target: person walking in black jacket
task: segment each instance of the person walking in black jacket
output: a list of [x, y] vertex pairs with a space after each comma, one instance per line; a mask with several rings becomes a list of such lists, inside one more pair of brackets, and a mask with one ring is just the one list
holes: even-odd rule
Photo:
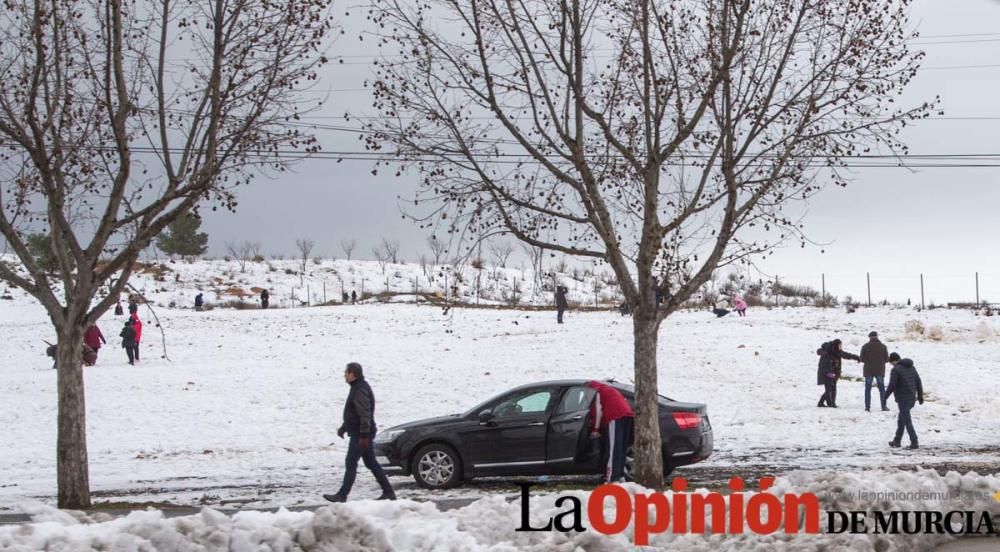
[[120, 333], [120, 337], [122, 338], [122, 346], [126, 351], [128, 359], [130, 365], [134, 365], [135, 359], [134, 355], [136, 348], [136, 332], [132, 325], [132, 321], [131, 318], [125, 321], [124, 327]]
[[901, 439], [905, 428], [911, 443], [907, 449], [918, 449], [918, 439], [912, 421], [911, 410], [916, 402], [922, 405], [924, 401], [922, 382], [911, 359], [901, 359], [899, 355], [894, 352], [889, 357], [889, 361], [893, 363], [890, 379], [886, 392], [887, 398], [895, 393], [895, 398], [899, 409], [896, 433], [894, 439], [888, 443], [890, 447], [897, 448], [901, 446]]
[[359, 459], [363, 460], [364, 464], [374, 475], [382, 490], [378, 500], [396, 500], [395, 493], [384, 471], [376, 460], [371, 442], [376, 433], [376, 425], [374, 420], [375, 398], [371, 388], [364, 378], [362, 366], [354, 361], [346, 365], [344, 376], [351, 389], [346, 400], [343, 413], [343, 423], [337, 431], [338, 436], [342, 439], [345, 433], [349, 436], [349, 444], [345, 462], [346, 466], [344, 478], [340, 490], [334, 494], [323, 494], [324, 499], [333, 502], [345, 502], [354, 483]]
[[555, 298], [555, 303], [557, 311], [557, 322], [562, 325], [563, 322], [563, 315], [568, 306], [567, 295], [569, 289], [562, 285], [556, 287]]
[[816, 406], [821, 407], [831, 407], [836, 408], [837, 382], [842, 374], [842, 360], [846, 358], [860, 362], [860, 357], [842, 350], [842, 342], [839, 338], [822, 345], [816, 353], [820, 356], [817, 373], [817, 385], [824, 385], [824, 392]]

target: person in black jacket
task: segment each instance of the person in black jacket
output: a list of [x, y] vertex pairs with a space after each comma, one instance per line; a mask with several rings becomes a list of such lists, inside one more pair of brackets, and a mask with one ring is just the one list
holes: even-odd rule
[[260, 298], [261, 304], [262, 309], [267, 309], [269, 305], [269, 299], [270, 295], [267, 289], [263, 289], [260, 294]]
[[557, 311], [557, 322], [562, 325], [563, 322], [563, 315], [568, 306], [567, 295], [569, 289], [561, 285], [556, 287], [555, 298], [555, 303]]
[[894, 352], [889, 357], [889, 361], [893, 363], [890, 379], [886, 392], [886, 399], [894, 393], [899, 412], [898, 414], [897, 429], [894, 439], [888, 443], [890, 447], [897, 448], [901, 446], [901, 439], [905, 428], [910, 440], [910, 444], [907, 449], [918, 449], [918, 439], [913, 425], [910, 411], [916, 402], [922, 405], [924, 401], [923, 394], [922, 382], [911, 359], [901, 359], [899, 355]]
[[136, 348], [136, 334], [135, 330], [132, 326], [132, 319], [130, 318], [125, 321], [124, 329], [120, 332], [120, 336], [122, 339], [122, 346], [126, 351], [128, 359], [130, 365], [134, 365], [135, 359], [134, 355]]
[[842, 350], [842, 342], [839, 338], [829, 342], [824, 343], [816, 353], [820, 356], [817, 373], [817, 385], [824, 385], [824, 392], [816, 406], [821, 407], [831, 407], [836, 408], [837, 382], [842, 374], [842, 360], [846, 358], [860, 362], [860, 357]]
[[356, 477], [358, 461], [362, 459], [365, 465], [374, 475], [382, 490], [378, 500], [396, 500], [395, 493], [384, 471], [375, 458], [371, 441], [376, 433], [376, 425], [374, 420], [375, 400], [372, 390], [364, 378], [362, 366], [354, 361], [346, 365], [344, 376], [351, 389], [346, 400], [343, 413], [343, 423], [336, 432], [342, 439], [345, 433], [349, 436], [349, 444], [345, 462], [346, 468], [341, 488], [336, 494], [323, 494], [324, 499], [333, 502], [345, 502]]

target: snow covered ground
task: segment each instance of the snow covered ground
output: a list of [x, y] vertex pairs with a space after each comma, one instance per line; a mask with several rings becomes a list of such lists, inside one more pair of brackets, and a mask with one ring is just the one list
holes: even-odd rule
[[[378, 398], [377, 421], [382, 428], [424, 417], [463, 411], [483, 399], [520, 383], [565, 377], [631, 378], [631, 320], [610, 312], [569, 313], [565, 325], [556, 325], [552, 312], [443, 309], [405, 304], [368, 304], [294, 309], [197, 311], [157, 307], [167, 338], [169, 362], [146, 306], [139, 311], [145, 322], [141, 364], [131, 368], [114, 341], [122, 322], [109, 315], [99, 324], [110, 341], [97, 366], [86, 369], [91, 484], [97, 500], [149, 500], [216, 505], [229, 500], [250, 501], [251, 506], [313, 504], [339, 484], [346, 444], [334, 436], [347, 390], [341, 375], [348, 361], [361, 361]], [[797, 469], [851, 470], [970, 463], [1000, 465], [1000, 407], [995, 360], [1000, 337], [1000, 319], [977, 317], [968, 311], [867, 309], [848, 315], [841, 309], [755, 309], [745, 318], [715, 318], [708, 312], [684, 312], [670, 318], [661, 331], [660, 392], [675, 399], [707, 403], [715, 434], [715, 454], [700, 466], [738, 475], [754, 467], [781, 472]], [[13, 301], [0, 301], [0, 333], [6, 342], [0, 377], [4, 400], [0, 404], [0, 509], [31, 499], [52, 502], [55, 489], [55, 376], [41, 340], [54, 336], [41, 309], [15, 290]], [[885, 445], [895, 431], [895, 412], [863, 412], [863, 382], [841, 381], [837, 409], [817, 409], [816, 348], [824, 341], [840, 336], [847, 350], [856, 353], [870, 330], [878, 330], [889, 348], [915, 360], [927, 392], [927, 402], [913, 411], [922, 446], [919, 451], [891, 450]], [[911, 319], [942, 330], [940, 342], [904, 332], [904, 324]], [[353, 496], [370, 499], [379, 492], [368, 474], [362, 471]], [[427, 498], [408, 478], [393, 478], [403, 498]], [[479, 497], [486, 491], [476, 486], [452, 490], [448, 496]], [[845, 376], [860, 376], [860, 364], [845, 363]]]

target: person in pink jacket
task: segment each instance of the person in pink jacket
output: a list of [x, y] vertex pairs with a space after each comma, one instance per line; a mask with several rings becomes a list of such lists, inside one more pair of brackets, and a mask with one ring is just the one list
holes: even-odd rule
[[748, 307], [747, 303], [741, 295], [735, 294], [733, 298], [734, 309], [741, 317], [745, 316], [746, 311]]

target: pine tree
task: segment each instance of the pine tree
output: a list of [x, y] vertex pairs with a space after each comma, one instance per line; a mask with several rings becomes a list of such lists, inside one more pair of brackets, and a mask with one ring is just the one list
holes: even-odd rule
[[198, 231], [202, 221], [197, 214], [188, 213], [179, 217], [166, 228], [156, 239], [156, 247], [168, 255], [178, 255], [182, 257], [188, 257], [201, 255], [205, 253], [207, 249], [208, 234]]

